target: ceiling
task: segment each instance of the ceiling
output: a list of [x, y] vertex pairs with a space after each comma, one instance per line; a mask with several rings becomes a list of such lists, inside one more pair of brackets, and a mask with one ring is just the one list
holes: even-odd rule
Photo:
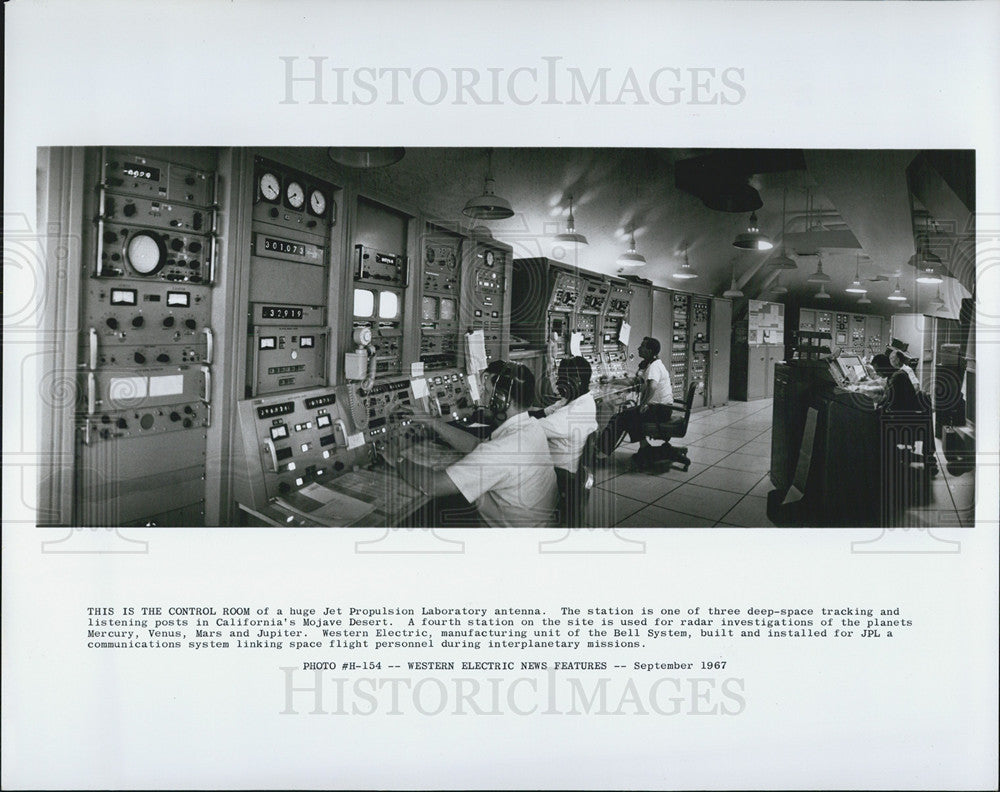
[[[663, 286], [719, 296], [734, 276], [747, 297], [843, 309], [853, 309], [858, 296], [845, 293], [858, 267], [873, 303], [858, 310], [889, 315], [896, 305], [885, 299], [896, 285], [909, 297], [910, 311], [918, 311], [938, 292], [935, 286], [914, 283], [915, 228], [932, 230], [932, 248], [949, 267], [971, 216], [972, 155], [929, 158], [916, 151], [874, 150], [775, 150], [498, 148], [491, 151], [496, 194], [508, 199], [516, 212], [510, 219], [476, 222], [489, 228], [494, 237], [513, 246], [515, 257], [551, 256], [603, 274], [635, 274]], [[483, 192], [490, 150], [480, 148], [408, 148], [402, 161], [389, 167], [355, 172], [363, 187], [418, 207], [445, 222], [471, 222], [461, 212], [468, 199]], [[759, 228], [776, 243], [771, 251], [744, 251], [732, 246], [732, 239], [746, 227], [750, 213], [709, 209], [699, 196], [730, 170], [736, 183], [750, 184], [760, 194]], [[552, 235], [565, 229], [572, 194], [577, 229], [590, 243], [576, 254], [553, 249]], [[957, 280], [946, 277], [942, 297], [953, 305], [974, 288], [972, 267], [967, 265]], [[780, 297], [771, 292], [776, 271], [766, 260], [779, 254], [782, 241], [799, 268], [780, 272], [780, 281], [790, 292]], [[637, 251], [649, 262], [643, 267], [620, 270], [615, 260], [627, 247], [629, 227], [634, 225]], [[806, 282], [820, 259], [832, 282], [825, 286], [831, 300], [815, 300], [817, 285]], [[698, 279], [683, 281], [672, 278], [686, 251]], [[955, 216], [964, 208], [968, 218], [935, 217], [931, 207]], [[783, 226], [781, 203], [788, 196]], [[314, 155], [325, 160], [325, 151], [316, 149]]]

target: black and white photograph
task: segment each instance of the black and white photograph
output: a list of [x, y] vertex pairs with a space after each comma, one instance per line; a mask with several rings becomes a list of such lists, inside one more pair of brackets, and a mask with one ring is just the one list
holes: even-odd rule
[[43, 446], [53, 464], [42, 477], [40, 525], [490, 527], [962, 527], [975, 521], [975, 151], [965, 150], [638, 149], [329, 147], [156, 149], [103, 147], [39, 150], [40, 222], [81, 243], [45, 263], [52, 294], [43, 323], [54, 346], [41, 382], [58, 385], [58, 400], [43, 394]]
[[1000, 281], [1000, 1], [810, 0], [555, 2], [172, 0], [12, 0], [5, 5], [2, 771], [3, 789], [993, 789], [997, 788], [1000, 495]]

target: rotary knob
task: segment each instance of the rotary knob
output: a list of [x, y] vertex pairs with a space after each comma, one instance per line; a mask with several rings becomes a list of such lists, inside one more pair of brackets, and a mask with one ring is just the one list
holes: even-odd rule
[[138, 328], [143, 327], [144, 323], [144, 316], [138, 315], [133, 318], [131, 323], [133, 327]]
[[139, 352], [135, 352], [133, 358], [135, 363], [140, 365], [145, 364], [146, 360], [145, 356]]
[[164, 318], [162, 323], [165, 328], [169, 328], [174, 326], [175, 320], [173, 316], [168, 316]]
[[117, 330], [119, 326], [119, 323], [116, 317], [109, 317], [106, 321], [106, 325], [113, 330]]
[[194, 319], [189, 318], [185, 320], [185, 325], [187, 329], [192, 330], [196, 329], [197, 324]]

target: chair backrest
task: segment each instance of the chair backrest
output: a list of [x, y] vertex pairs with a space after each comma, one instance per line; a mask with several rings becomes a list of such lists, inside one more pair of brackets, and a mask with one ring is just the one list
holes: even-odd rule
[[679, 438], [685, 435], [687, 429], [694, 398], [697, 388], [698, 382], [691, 382], [688, 386], [683, 404], [684, 404], [684, 409], [681, 420], [677, 421], [673, 428], [672, 436]]

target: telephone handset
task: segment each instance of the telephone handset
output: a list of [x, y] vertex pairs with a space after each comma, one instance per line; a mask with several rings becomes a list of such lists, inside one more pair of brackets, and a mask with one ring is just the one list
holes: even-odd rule
[[355, 430], [360, 432], [367, 430], [369, 423], [369, 419], [368, 412], [358, 392], [357, 386], [352, 383], [348, 383], [348, 399]]

